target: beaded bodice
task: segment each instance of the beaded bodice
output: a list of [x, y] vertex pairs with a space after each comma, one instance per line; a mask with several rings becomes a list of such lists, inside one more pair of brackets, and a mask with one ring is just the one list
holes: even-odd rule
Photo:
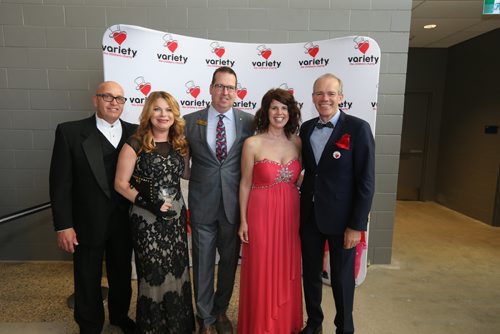
[[264, 159], [254, 163], [252, 184], [252, 188], [269, 188], [281, 184], [289, 184], [294, 185], [296, 182], [301, 170], [299, 159], [293, 159], [285, 164], [282, 164], [272, 160]]

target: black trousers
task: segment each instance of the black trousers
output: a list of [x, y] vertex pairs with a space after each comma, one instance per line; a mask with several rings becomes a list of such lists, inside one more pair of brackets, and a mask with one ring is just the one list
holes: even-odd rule
[[81, 244], [77, 246], [73, 256], [74, 266], [75, 306], [74, 313], [75, 319], [79, 326], [81, 333], [101, 333], [104, 322], [104, 312], [101, 289], [102, 265], [105, 258], [107, 278], [109, 286], [108, 301], [108, 309], [111, 322], [119, 322], [127, 317], [132, 293], [131, 284], [131, 265], [132, 245], [128, 215], [127, 211], [115, 210], [109, 220], [110, 232], [106, 240], [102, 243], [97, 245]]
[[354, 333], [353, 315], [352, 317], [355, 285], [355, 248], [349, 249], [343, 249], [344, 235], [325, 235], [318, 230], [314, 215], [313, 213], [307, 223], [301, 225], [300, 230], [302, 253], [303, 277], [304, 294], [308, 318], [307, 322], [309, 326], [316, 327], [322, 324], [324, 317], [321, 306], [322, 298], [322, 281], [321, 276], [323, 269], [323, 261], [325, 242], [328, 241], [330, 258], [331, 282], [333, 296], [337, 312], [334, 321], [337, 334]]

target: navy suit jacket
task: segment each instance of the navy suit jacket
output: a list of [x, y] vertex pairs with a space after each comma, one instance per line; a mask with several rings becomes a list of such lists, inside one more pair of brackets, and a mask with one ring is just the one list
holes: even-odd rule
[[[302, 156], [305, 173], [301, 189], [301, 224], [313, 223], [310, 219], [313, 208], [316, 223], [320, 232], [324, 234], [342, 235], [347, 227], [360, 231], [366, 230], [368, 217], [374, 193], [375, 167], [375, 145], [373, 136], [369, 125], [365, 120], [341, 112], [338, 122], [326, 144], [320, 160], [316, 163], [310, 140], [311, 135], [319, 118], [307, 121], [301, 126], [300, 135], [302, 142]], [[339, 147], [337, 144], [343, 136], [349, 136], [349, 146], [345, 148]]]

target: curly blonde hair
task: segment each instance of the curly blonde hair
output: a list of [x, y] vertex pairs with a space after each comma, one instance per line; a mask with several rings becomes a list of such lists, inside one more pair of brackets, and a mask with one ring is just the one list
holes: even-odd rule
[[137, 130], [134, 136], [141, 144], [140, 151], [150, 152], [154, 150], [156, 146], [153, 135], [152, 128], [151, 119], [154, 114], [153, 105], [159, 99], [165, 99], [174, 114], [174, 122], [170, 128], [168, 134], [168, 140], [171, 144], [173, 149], [181, 154], [182, 157], [186, 156], [188, 148], [188, 144], [184, 135], [185, 121], [181, 116], [178, 102], [170, 93], [163, 91], [153, 91], [147, 98], [139, 119], [140, 122]]

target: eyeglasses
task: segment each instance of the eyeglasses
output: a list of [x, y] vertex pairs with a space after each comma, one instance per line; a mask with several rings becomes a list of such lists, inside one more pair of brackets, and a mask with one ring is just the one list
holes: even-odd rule
[[113, 102], [113, 100], [117, 100], [115, 101], [120, 104], [124, 104], [127, 100], [128, 99], [122, 96], [116, 96], [116, 97], [110, 94], [96, 94], [96, 96], [101, 97], [104, 101], [109, 102]]
[[228, 91], [229, 92], [233, 92], [237, 89], [236, 88], [235, 86], [228, 86], [220, 84], [214, 84], [213, 86], [216, 90], [221, 92], [225, 90], [226, 88]]

